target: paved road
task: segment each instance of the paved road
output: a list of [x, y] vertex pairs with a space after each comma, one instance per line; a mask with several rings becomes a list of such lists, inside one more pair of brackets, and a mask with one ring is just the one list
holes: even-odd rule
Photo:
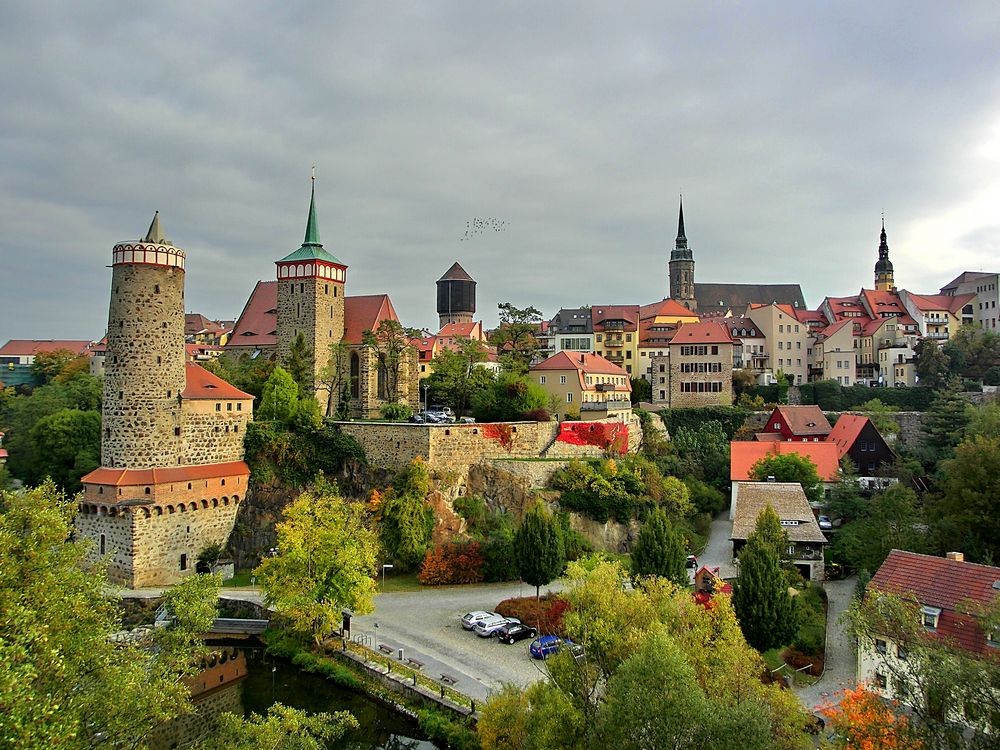
[[730, 537], [732, 530], [732, 523], [728, 518], [728, 509], [715, 517], [711, 525], [710, 534], [706, 548], [699, 557], [699, 565], [705, 565], [711, 568], [719, 567], [722, 578], [732, 578], [736, 576], [736, 572], [732, 557], [732, 544]]
[[823, 676], [813, 685], [796, 691], [801, 702], [810, 710], [823, 703], [834, 698], [834, 694], [856, 684], [856, 661], [853, 647], [845, 632], [844, 626], [839, 622], [841, 613], [849, 606], [855, 588], [856, 578], [852, 577], [841, 581], [827, 581], [824, 585], [828, 598], [826, 663]]
[[[380, 594], [375, 601], [376, 611], [369, 616], [352, 618], [352, 636], [364, 634], [394, 648], [403, 647], [404, 654], [425, 662], [424, 672], [436, 680], [442, 671], [459, 679], [455, 688], [473, 698], [484, 699], [493, 691], [508, 683], [525, 686], [546, 676], [542, 664], [529, 657], [527, 640], [507, 646], [494, 639], [481, 638], [461, 626], [460, 618], [466, 612], [480, 609], [491, 610], [503, 599], [534, 594], [533, 587], [514, 583], [439, 587], [413, 592]], [[551, 590], [559, 590], [558, 584], [554, 584]]]

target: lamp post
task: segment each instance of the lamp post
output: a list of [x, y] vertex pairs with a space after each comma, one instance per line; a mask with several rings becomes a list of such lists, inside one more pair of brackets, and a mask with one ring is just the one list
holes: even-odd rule
[[426, 413], [428, 409], [428, 400], [429, 384], [423, 384], [422, 387], [424, 391], [424, 412]]
[[386, 569], [393, 569], [393, 564], [384, 564], [381, 566], [382, 570], [382, 589], [384, 592], [385, 578], [385, 573]]

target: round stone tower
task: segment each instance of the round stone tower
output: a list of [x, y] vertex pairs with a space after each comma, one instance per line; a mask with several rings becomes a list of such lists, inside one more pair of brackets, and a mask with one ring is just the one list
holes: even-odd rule
[[181, 394], [185, 387], [184, 306], [185, 253], [165, 239], [157, 212], [144, 239], [117, 243], [113, 250], [113, 266], [103, 393], [102, 467], [138, 469], [175, 466], [181, 463]]
[[439, 315], [440, 328], [450, 323], [472, 323], [476, 309], [476, 283], [462, 267], [456, 261], [437, 282], [437, 311]]

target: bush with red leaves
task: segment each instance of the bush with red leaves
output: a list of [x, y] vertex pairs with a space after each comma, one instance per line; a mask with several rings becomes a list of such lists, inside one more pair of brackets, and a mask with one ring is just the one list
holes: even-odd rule
[[424, 585], [437, 585], [475, 583], [483, 581], [483, 566], [484, 562], [479, 543], [474, 541], [464, 542], [456, 541], [427, 550], [417, 579]]
[[569, 602], [556, 594], [545, 594], [538, 600], [533, 597], [525, 597], [506, 599], [498, 604], [494, 611], [502, 615], [517, 618], [522, 622], [536, 628], [541, 634], [553, 634], [565, 636], [563, 617], [570, 607]]

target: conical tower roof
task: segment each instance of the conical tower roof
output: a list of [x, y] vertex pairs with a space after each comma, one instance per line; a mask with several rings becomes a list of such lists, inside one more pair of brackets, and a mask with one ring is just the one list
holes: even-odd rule
[[475, 283], [471, 276], [467, 273], [461, 265], [456, 260], [448, 270], [438, 281], [469, 281]]
[[316, 212], [315, 199], [315, 176], [313, 176], [310, 203], [304, 240], [300, 248], [283, 258], [279, 262], [314, 260], [320, 260], [339, 265], [344, 265], [341, 261], [324, 249], [321, 243]]
[[158, 211], [156, 211], [146, 235], [143, 241], [148, 243], [163, 244], [169, 244], [166, 239], [162, 229]]

